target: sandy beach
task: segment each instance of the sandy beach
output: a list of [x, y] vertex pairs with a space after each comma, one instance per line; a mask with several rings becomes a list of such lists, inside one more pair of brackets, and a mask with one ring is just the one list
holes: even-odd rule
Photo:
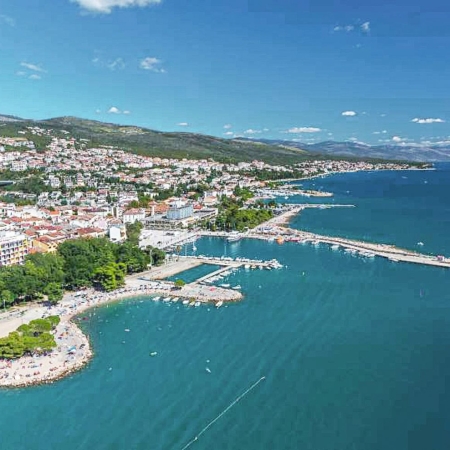
[[[138, 296], [152, 296], [156, 295], [189, 300], [189, 305], [193, 306], [193, 300], [201, 303], [234, 302], [242, 300], [242, 294], [238, 291], [212, 286], [199, 285], [194, 283], [186, 285], [178, 290], [172, 290], [174, 286], [172, 282], [142, 281], [159, 273], [156, 269], [151, 271], [127, 277], [125, 287], [110, 293], [97, 292], [92, 289], [67, 293], [61, 302], [54, 306], [48, 307], [37, 304], [27, 304], [21, 307], [17, 307], [0, 315], [0, 337], [6, 336], [21, 325], [35, 319], [55, 315], [60, 316], [61, 321], [54, 332], [57, 348], [47, 355], [27, 356], [14, 360], [0, 360], [0, 387], [20, 387], [53, 382], [85, 366], [93, 355], [88, 338], [73, 321], [74, 317], [94, 307], [99, 307], [108, 303]], [[185, 269], [182, 260], [178, 263], [168, 264], [168, 271], [172, 272], [178, 267], [175, 273]]]

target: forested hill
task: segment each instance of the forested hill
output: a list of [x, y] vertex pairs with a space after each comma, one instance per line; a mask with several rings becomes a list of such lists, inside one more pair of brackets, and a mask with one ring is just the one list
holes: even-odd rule
[[[23, 131], [30, 126], [36, 126], [52, 129], [55, 136], [65, 137], [70, 136], [79, 139], [87, 139], [89, 146], [107, 145], [119, 147], [128, 151], [149, 156], [153, 156], [194, 159], [213, 158], [218, 161], [227, 161], [231, 162], [259, 160], [274, 164], [292, 163], [311, 158], [311, 154], [300, 149], [290, 148], [284, 148], [274, 145], [260, 143], [230, 140], [196, 133], [178, 132], [163, 132], [135, 126], [124, 126], [108, 123], [71, 117], [64, 117], [35, 121], [22, 119], [10, 116], [0, 115], [0, 136], [18, 136], [18, 131]], [[312, 158], [316, 159], [321, 157], [316, 154]], [[66, 136], [63, 131], [70, 133]]]

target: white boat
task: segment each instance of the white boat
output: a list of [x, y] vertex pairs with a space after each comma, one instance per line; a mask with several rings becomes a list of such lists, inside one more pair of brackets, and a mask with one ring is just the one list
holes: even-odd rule
[[418, 247], [419, 246], [423, 246], [425, 244], [422, 242], [417, 242]]
[[191, 301], [190, 303], [189, 301], [189, 306], [194, 306], [195, 305], [195, 301]]
[[227, 241], [230, 242], [236, 242], [240, 240], [241, 240], [242, 236], [238, 233], [232, 233], [227, 237]]
[[223, 301], [220, 301], [216, 303], [216, 308], [220, 308], [223, 304]]
[[244, 268], [248, 270], [248, 268], [249, 270], [251, 266], [250, 265], [250, 264], [246, 264], [245, 263]]
[[172, 299], [172, 302], [176, 303], [177, 301], [178, 303], [179, 299], [180, 298], [176, 297]]
[[163, 302], [168, 302], [172, 299], [169, 297], [165, 297], [167, 298], [163, 298]]
[[183, 300], [182, 304], [185, 305], [189, 304], [189, 300], [185, 299], [187, 300]]
[[240, 287], [242, 286], [238, 285], [231, 288], [234, 290], [239, 290], [242, 288]]
[[340, 246], [337, 244], [333, 244], [332, 246], [331, 244], [331, 249], [334, 250], [338, 250]]
[[194, 304], [195, 307], [198, 307], [202, 304], [198, 301], [196, 301]]
[[155, 301], [159, 301], [160, 299], [159, 295], [158, 297], [154, 297], [153, 300]]
[[205, 368], [206, 372], [211, 373], [211, 370], [207, 367]]
[[230, 286], [230, 284], [221, 284], [220, 286], [224, 288], [229, 288]]

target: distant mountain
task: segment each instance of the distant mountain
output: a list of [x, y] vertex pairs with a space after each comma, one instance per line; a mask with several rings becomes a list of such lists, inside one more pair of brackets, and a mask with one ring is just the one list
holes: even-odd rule
[[395, 146], [374, 147], [351, 142], [338, 142], [330, 141], [311, 145], [290, 141], [279, 140], [227, 139], [195, 133], [183, 132], [161, 132], [137, 126], [121, 125], [67, 116], [41, 120], [30, 120], [8, 115], [0, 115], [0, 136], [17, 136], [20, 130], [20, 135], [34, 140], [38, 148], [44, 148], [51, 138], [38, 137], [27, 130], [28, 126], [35, 126], [52, 129], [55, 136], [65, 137], [70, 136], [79, 139], [85, 139], [90, 146], [114, 146], [138, 154], [171, 158], [205, 159], [212, 158], [218, 161], [232, 162], [260, 160], [273, 164], [289, 164], [309, 159], [339, 158], [360, 159], [392, 159], [415, 161], [450, 161], [450, 148], [426, 148]]
[[22, 121], [25, 120], [18, 117], [9, 115], [0, 115], [0, 122], [15, 122]]
[[439, 162], [450, 161], [450, 144], [445, 145], [439, 144], [418, 146], [420, 145], [394, 145], [372, 146], [361, 143], [348, 141], [344, 142], [328, 141], [312, 144], [307, 144], [294, 141], [261, 139], [257, 141], [253, 139], [239, 138], [239, 141], [247, 141], [260, 142], [269, 145], [274, 145], [285, 148], [298, 148], [313, 154], [353, 157], [356, 158], [366, 158], [415, 161], [422, 162]]

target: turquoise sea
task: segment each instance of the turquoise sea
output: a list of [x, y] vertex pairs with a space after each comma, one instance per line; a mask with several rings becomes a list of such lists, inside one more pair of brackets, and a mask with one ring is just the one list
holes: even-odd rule
[[[91, 338], [96, 355], [87, 368], [56, 384], [0, 392], [0, 450], [83, 449], [180, 450], [240, 395], [264, 375], [265, 379], [230, 408], [191, 445], [190, 449], [289, 450], [430, 450], [450, 447], [450, 274], [449, 270], [352, 256], [324, 245], [317, 247], [288, 243], [282, 245], [249, 240], [231, 243], [211, 238], [196, 242], [198, 254], [241, 256], [265, 259], [276, 258], [287, 267], [280, 270], [237, 271], [224, 282], [242, 285], [245, 301], [218, 310], [208, 307], [191, 308], [140, 299], [129, 300], [97, 310], [82, 325]], [[411, 248], [423, 241], [422, 250], [450, 255], [450, 166], [439, 166], [437, 171], [361, 173], [332, 176], [307, 182], [303, 185], [337, 192], [331, 202], [356, 204], [354, 209], [307, 210], [291, 224], [318, 232], [388, 242]]]

